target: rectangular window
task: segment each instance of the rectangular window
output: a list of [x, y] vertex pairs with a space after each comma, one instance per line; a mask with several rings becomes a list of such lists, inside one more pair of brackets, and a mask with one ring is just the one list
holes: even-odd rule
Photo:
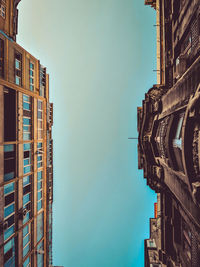
[[30, 79], [29, 77], [30, 81], [30, 90], [33, 91], [34, 91], [34, 65], [31, 61], [29, 64], [29, 73]]
[[15, 242], [13, 237], [11, 240], [7, 242], [4, 246], [4, 267], [16, 266], [15, 265]]
[[43, 267], [44, 265], [44, 242], [42, 241], [37, 247], [37, 267]]
[[32, 160], [31, 152], [32, 144], [30, 143], [26, 143], [28, 144], [24, 144], [24, 165], [23, 163], [24, 167], [24, 174], [26, 174], [32, 171], [32, 162], [31, 158]]
[[[23, 224], [24, 224], [30, 219], [31, 205], [31, 180], [32, 176], [30, 174], [29, 176], [25, 176], [23, 179], [23, 208], [25, 212], [24, 216], [23, 217]], [[26, 229], [25, 227], [24, 229]]]
[[45, 97], [46, 83], [46, 68], [44, 68], [44, 67], [40, 65], [40, 84], [39, 95]]
[[15, 230], [15, 223], [14, 219], [15, 207], [15, 183], [14, 182], [4, 185], [4, 206], [5, 204], [4, 211], [4, 223], [6, 227], [4, 229], [4, 241], [5, 241], [13, 235]]
[[4, 218], [6, 218], [12, 214], [13, 214], [15, 210], [15, 206], [14, 203], [4, 208]]
[[4, 42], [1, 38], [0, 40], [0, 77], [3, 78], [4, 76]]
[[15, 179], [16, 163], [16, 158], [15, 145], [4, 145], [4, 180], [5, 182], [13, 179], [14, 177]]
[[37, 114], [38, 120], [38, 139], [42, 139], [43, 137], [43, 102], [39, 100], [38, 101], [38, 110]]
[[37, 216], [37, 242], [38, 242], [43, 238], [44, 234], [44, 219], [43, 212], [41, 213]]
[[30, 263], [31, 265], [30, 261], [30, 257], [28, 257], [23, 264], [23, 267], [27, 267], [31, 266]]
[[4, 231], [4, 241], [5, 241], [9, 238], [14, 234], [14, 225], [8, 228], [8, 229]]
[[31, 245], [31, 237], [30, 224], [29, 224], [23, 228], [23, 257], [25, 257], [28, 253], [30, 251]]
[[15, 83], [20, 86], [22, 85], [22, 55], [20, 53], [16, 52], [15, 53]]
[[42, 171], [41, 171], [37, 173], [37, 211], [40, 211], [42, 208], [43, 199], [42, 201], [43, 194], [42, 181]]
[[32, 134], [31, 136], [32, 128], [32, 119], [31, 104], [32, 98], [30, 96], [23, 94], [23, 140], [31, 140]]
[[44, 154], [43, 150], [43, 146], [42, 142], [39, 142], [37, 146], [37, 168], [41, 168], [43, 165], [43, 152]]

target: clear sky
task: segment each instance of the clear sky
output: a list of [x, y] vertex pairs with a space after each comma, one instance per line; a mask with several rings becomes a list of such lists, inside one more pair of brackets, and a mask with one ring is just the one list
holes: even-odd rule
[[137, 142], [127, 138], [137, 136], [136, 124], [137, 106], [141, 105], [145, 93], [156, 81], [156, 73], [152, 71], [156, 68], [156, 30], [153, 26], [156, 22], [156, 13], [152, 8], [143, 5], [145, 0], [23, 0], [19, 5], [19, 34], [17, 40], [22, 46], [40, 60], [47, 69], [50, 76], [50, 82], [51, 100], [54, 104], [54, 124], [53, 128], [54, 148], [54, 191], [53, 226], [53, 257], [54, 265], [62, 265], [66, 267], [144, 267], [144, 252], [143, 239], [149, 237], [149, 218], [153, 216], [153, 204], [156, 200], [156, 196], [146, 185], [146, 181], [143, 177], [143, 172], [137, 169]]

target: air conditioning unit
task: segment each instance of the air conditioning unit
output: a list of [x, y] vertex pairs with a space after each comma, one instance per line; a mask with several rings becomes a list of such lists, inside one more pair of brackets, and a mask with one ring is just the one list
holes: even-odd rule
[[21, 208], [19, 211], [19, 215], [20, 219], [24, 219], [22, 218], [25, 217], [28, 211], [26, 208]]

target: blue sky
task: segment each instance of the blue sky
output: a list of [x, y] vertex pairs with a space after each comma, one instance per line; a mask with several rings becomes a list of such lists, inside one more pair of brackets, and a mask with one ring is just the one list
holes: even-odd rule
[[149, 236], [149, 217], [153, 217], [153, 204], [156, 200], [155, 194], [146, 186], [146, 182], [143, 178], [143, 172], [137, 169], [137, 143], [133, 140], [128, 140], [128, 137], [137, 137], [137, 106], [141, 105], [145, 93], [156, 81], [156, 75], [153, 71], [156, 67], [156, 30], [153, 26], [156, 22], [156, 12], [149, 7], [144, 6], [144, 1], [136, 0], [41, 0], [23, 1], [19, 4], [19, 34], [17, 40], [24, 48], [38, 58], [45, 65], [50, 76], [50, 92], [51, 100], [54, 104], [54, 125], [53, 129], [54, 147], [54, 195], [53, 224], [53, 255], [54, 265], [62, 265], [66, 267], [144, 267], [144, 253], [143, 240]]

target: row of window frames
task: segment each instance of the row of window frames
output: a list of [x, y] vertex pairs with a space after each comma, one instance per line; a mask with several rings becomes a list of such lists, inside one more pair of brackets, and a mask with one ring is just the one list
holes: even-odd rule
[[[15, 181], [4, 186], [4, 192], [5, 202], [5, 206], [7, 206], [11, 203], [14, 202], [14, 197], [15, 185]], [[31, 175], [30, 175], [23, 178], [23, 195], [25, 195], [31, 192]], [[39, 171], [37, 175], [37, 190], [41, 190], [42, 188], [42, 171]], [[27, 204], [27, 200], [30, 198], [25, 197], [27, 198], [23, 198], [23, 203]], [[41, 197], [37, 198], [40, 199], [41, 199]], [[41, 194], [37, 195], [40, 196], [40, 195]]]
[[[4, 249], [4, 267], [11, 266], [15, 266], [15, 241], [13, 237], [10, 241], [5, 244]], [[28, 229], [25, 229], [26, 227], [23, 229], [23, 257], [25, 257], [28, 253], [30, 250], [30, 225], [27, 225]], [[25, 261], [24, 260], [23, 267], [27, 267], [31, 265], [31, 256], [29, 256]], [[38, 250], [43, 249], [44, 249], [44, 244], [42, 240], [38, 246]], [[43, 266], [43, 262], [42, 261], [40, 267], [41, 266]], [[41, 260], [42, 259], [37, 259], [39, 264], [39, 260], [41, 261]], [[8, 257], [5, 257], [6, 256]]]
[[[27, 158], [29, 158], [31, 153], [31, 147], [32, 149], [31, 143], [26, 143], [26, 145], [25, 143], [23, 147], [24, 149], [24, 159]], [[4, 153], [8, 153], [16, 151], [15, 150], [15, 146], [14, 144], [10, 144], [8, 145], [4, 145]], [[37, 144], [37, 148], [40, 156], [40, 150], [42, 155], [42, 151], [43, 147], [42, 142], [40, 142]]]
[[[17, 85], [21, 85], [22, 73], [21, 74], [22, 68], [22, 55], [17, 53], [15, 55], [15, 82]], [[29, 65], [29, 77], [30, 75], [29, 82], [29, 86], [31, 91], [35, 90], [34, 89], [34, 64], [30, 62]]]
[[[8, 239], [14, 232], [14, 225], [10, 227], [10, 225], [14, 224], [14, 215], [13, 215], [15, 210], [14, 203], [14, 182], [4, 186], [5, 202], [4, 215], [5, 219], [9, 219], [7, 217], [11, 218], [12, 219], [8, 222], [9, 226], [9, 229], [4, 232], [4, 240]], [[27, 204], [29, 207], [29, 211], [30, 209], [31, 195], [31, 191], [30, 176], [26, 176], [28, 177], [23, 178], [23, 208], [27, 208]], [[38, 204], [37, 208], [38, 212], [42, 207], [42, 172], [38, 172], [38, 185], [37, 189], [38, 191], [37, 196], [37, 200]], [[26, 214], [29, 215], [25, 217], [24, 223], [28, 221], [30, 214]]]
[[[31, 143], [26, 143], [28, 144], [24, 144], [24, 174], [27, 174], [31, 172], [32, 171], [31, 156]], [[41, 142], [37, 144], [38, 149], [38, 153], [39, 151], [37, 158], [37, 168], [41, 168], [43, 165], [42, 147], [42, 143]], [[4, 145], [4, 153], [9, 154], [13, 152], [14, 152], [15, 146], [16, 145]], [[8, 181], [14, 178], [15, 174], [13, 170], [11, 172], [7, 173], [4, 174], [4, 180], [7, 181]], [[41, 149], [41, 154], [40, 152]]]

